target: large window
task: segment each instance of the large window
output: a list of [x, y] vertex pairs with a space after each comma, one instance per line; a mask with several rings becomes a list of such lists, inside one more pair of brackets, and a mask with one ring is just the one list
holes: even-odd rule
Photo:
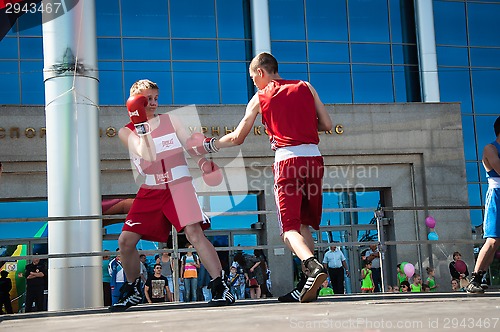
[[[374, 213], [381, 201], [381, 193], [378, 191], [367, 191], [365, 192], [324, 192], [323, 197], [323, 209], [327, 209], [322, 215], [321, 226], [335, 226], [354, 225], [369, 224], [373, 223]], [[372, 209], [372, 211], [364, 212], [328, 212], [328, 209], [341, 209], [342, 208], [361, 208]]]
[[[240, 1], [226, 0], [195, 0], [183, 1], [173, 0], [156, 2], [152, 5], [137, 6], [137, 2], [132, 0], [113, 0], [109, 1], [96, 1], [96, 31], [97, 35], [100, 105], [123, 105], [128, 97], [129, 87], [138, 79], [148, 78], [158, 83], [161, 89], [160, 105], [211, 104], [231, 103], [242, 104], [248, 102], [254, 86], [248, 76], [247, 67], [252, 55], [251, 50], [249, 0]], [[3, 104], [44, 105], [43, 59], [41, 18], [28, 15], [22, 15], [14, 27], [0, 43], [0, 73], [4, 79], [0, 83], [0, 96]]]
[[[251, 195], [214, 196], [209, 196], [210, 211], [217, 213], [245, 211], [258, 211], [257, 199], [257, 195], [249, 194]], [[216, 230], [243, 229], [250, 229], [252, 224], [258, 222], [258, 214], [251, 215], [232, 215], [226, 216], [222, 215], [211, 217], [211, 229]]]
[[[22, 202], [0, 202], [0, 215], [4, 218], [40, 218], [47, 217], [48, 213], [47, 201], [26, 201]], [[43, 235], [46, 225], [45, 220], [40, 222], [16, 222], [0, 223], [0, 239], [32, 238], [41, 231]]]
[[[411, 86], [419, 84], [417, 72], [415, 33], [411, 30], [413, 21], [408, 19], [413, 13], [413, 9], [402, 2], [393, 0], [374, 0], [370, 1], [352, 0], [270, 0], [271, 46], [272, 52], [277, 58], [281, 65], [280, 73], [286, 78], [308, 79], [314, 85], [324, 102], [329, 103], [358, 103], [419, 101], [420, 97]], [[287, 70], [289, 66], [304, 64], [306, 72]]]
[[[368, 225], [373, 225], [375, 221], [373, 212], [379, 206], [381, 197], [379, 191], [369, 191], [365, 192], [324, 192], [323, 209], [354, 208], [366, 208], [373, 209], [373, 211], [348, 212], [331, 212], [325, 211], [322, 217], [321, 226], [338, 226], [329, 231], [322, 232], [320, 241], [325, 243], [336, 242], [369, 241], [377, 241], [377, 231], [371, 227], [364, 229], [361, 227], [356, 227], [356, 230], [352, 230], [349, 226]], [[338, 227], [345, 228], [345, 230], [336, 230]]]
[[[481, 162], [483, 146], [494, 140], [493, 123], [500, 112], [497, 107], [498, 91], [500, 91], [500, 38], [497, 32], [500, 28], [500, 1], [463, 1], [433, 0], [434, 8], [437, 51], [441, 101], [446, 102], [460, 102], [461, 105], [464, 143], [468, 184], [469, 204], [475, 206], [484, 205], [485, 188], [486, 178], [477, 174], [485, 174]], [[471, 213], [472, 224], [476, 226], [482, 224], [482, 212], [474, 209]]]

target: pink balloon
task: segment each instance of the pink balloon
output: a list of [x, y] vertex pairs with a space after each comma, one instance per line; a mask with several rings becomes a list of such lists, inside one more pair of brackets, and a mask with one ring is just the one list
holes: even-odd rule
[[436, 220], [431, 216], [427, 216], [425, 220], [426, 226], [430, 228], [434, 228], [436, 225]]
[[406, 263], [404, 267], [404, 272], [408, 278], [411, 278], [414, 274], [415, 270], [414, 266], [410, 263]]
[[464, 261], [460, 260], [457, 260], [455, 263], [455, 268], [457, 272], [461, 273], [465, 273], [467, 268], [467, 267]]

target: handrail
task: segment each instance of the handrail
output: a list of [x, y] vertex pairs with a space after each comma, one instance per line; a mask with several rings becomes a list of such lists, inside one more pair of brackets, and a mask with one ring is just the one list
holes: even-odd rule
[[[5, 262], [36, 258], [43, 259], [74, 258], [117, 255], [118, 251], [98, 251], [94, 252], [82, 252], [59, 254], [47, 254], [0, 257], [0, 262]], [[385, 246], [402, 245], [444, 244], [482, 244], [484, 239], [469, 240], [463, 239], [455, 239], [451, 240], [440, 240], [436, 241], [432, 240], [409, 241], [386, 241], [383, 243]], [[216, 251], [232, 251], [247, 250], [262, 249], [267, 250], [271, 249], [284, 248], [283, 244], [277, 245], [263, 245], [239, 246], [215, 247]], [[339, 242], [335, 244], [343, 247], [360, 246], [368, 246], [374, 244], [376, 245], [381, 244], [377, 241], [353, 241], [349, 242]], [[138, 250], [140, 254], [151, 255], [165, 252], [172, 253], [176, 250], [170, 249], [156, 249], [154, 250]], [[315, 248], [326, 248], [332, 245], [330, 243], [315, 243]], [[180, 254], [196, 250], [180, 249], [176, 251]]]
[[[425, 211], [434, 210], [461, 210], [484, 209], [484, 206], [412, 206], [408, 207], [385, 207], [375, 208], [371, 207], [363, 208], [333, 208], [323, 209], [323, 212], [374, 212], [378, 210], [387, 211], [410, 211], [421, 210]], [[71, 216], [65, 217], [14, 218], [0, 218], [0, 224], [4, 223], [21, 222], [41, 222], [54, 221], [107, 219], [124, 219], [126, 214], [120, 215]], [[118, 253], [111, 251], [99, 251], [101, 252], [81, 253], [74, 253], [39, 255], [29, 255], [10, 257], [0, 257], [0, 262], [25, 259], [31, 259], [35, 257], [42, 259], [84, 257], [115, 255]], [[454, 239], [450, 240], [426, 240], [388, 241], [384, 241], [383, 245], [389, 246], [394, 245], [408, 245], [441, 244], [447, 243], [458, 244], [480, 244], [485, 241], [482, 239]], [[209, 216], [227, 216], [252, 215], [275, 214], [274, 210], [262, 210], [258, 211], [216, 212], [205, 212]], [[243, 246], [220, 247], [216, 247], [216, 251], [230, 251], [243, 250], [283, 248], [283, 244], [277, 245]], [[23, 243], [27, 242], [36, 243], [46, 243], [48, 239], [36, 238], [14, 238], [12, 239], [0, 239], [0, 244], [9, 242], [12, 243]], [[362, 246], [372, 244], [379, 244], [378, 242], [358, 241], [344, 242], [337, 244], [343, 246]], [[364, 225], [320, 226], [319, 232], [326, 231], [325, 229], [359, 226], [371, 226], [368, 224]], [[155, 254], [163, 252], [175, 252], [171, 249], [163, 250], [141, 250], [140, 252], [146, 254]], [[321, 248], [330, 246], [330, 243], [316, 243], [315, 246]], [[257, 233], [257, 230], [239, 229], [247, 233]], [[223, 232], [226, 230], [217, 230], [215, 231], [207, 230], [206, 234], [213, 232]], [[181, 253], [193, 250], [180, 249], [176, 252]]]
[[[384, 207], [378, 208], [374, 207], [360, 208], [333, 208], [323, 209], [323, 212], [373, 212], [377, 210], [388, 211], [412, 211], [419, 210], [423, 211], [438, 210], [483, 210], [485, 206], [410, 206], [408, 207]], [[126, 214], [118, 214], [114, 215], [92, 215], [56, 217], [17, 218], [0, 218], [0, 223], [15, 222], [33, 222], [56, 221], [79, 220], [87, 220], [102, 219], [106, 220], [121, 219], [126, 219]], [[269, 214], [275, 214], [276, 210], [261, 210], [257, 211], [247, 211], [225, 212], [205, 212], [209, 217], [218, 216], [258, 215]]]

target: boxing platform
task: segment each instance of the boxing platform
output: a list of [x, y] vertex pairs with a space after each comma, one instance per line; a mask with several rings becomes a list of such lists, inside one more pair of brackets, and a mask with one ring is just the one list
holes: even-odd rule
[[111, 313], [105, 308], [7, 315], [0, 316], [0, 331], [7, 331], [134, 331], [239, 331], [263, 331], [267, 332], [296, 330], [337, 331], [370, 331], [412, 329], [420, 331], [480, 330], [493, 331], [500, 329], [500, 291], [491, 291], [481, 295], [470, 295], [462, 292], [454, 293], [358, 294], [323, 297], [312, 303], [279, 303], [276, 299], [242, 300], [229, 307], [211, 307], [202, 302], [190, 303], [171, 303], [135, 306], [122, 313]]

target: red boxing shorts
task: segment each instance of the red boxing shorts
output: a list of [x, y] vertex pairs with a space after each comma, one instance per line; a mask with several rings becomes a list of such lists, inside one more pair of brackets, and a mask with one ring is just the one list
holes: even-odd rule
[[311, 157], [294, 157], [279, 161], [274, 163], [274, 191], [278, 215], [278, 220], [281, 233], [293, 230], [300, 232], [301, 225], [309, 225], [318, 231], [321, 220], [322, 212], [322, 181], [324, 173], [324, 168], [323, 157], [319, 156]]
[[142, 239], [158, 242], [167, 242], [170, 233], [172, 224], [179, 233], [185, 226], [197, 223], [202, 222], [202, 228], [207, 229], [210, 225], [208, 218], [203, 214], [194, 188], [190, 177], [189, 180], [185, 179], [174, 181], [166, 185], [158, 186], [162, 189], [150, 189], [153, 187], [141, 187], [138, 192], [124, 224], [122, 230], [136, 233], [141, 235]]

